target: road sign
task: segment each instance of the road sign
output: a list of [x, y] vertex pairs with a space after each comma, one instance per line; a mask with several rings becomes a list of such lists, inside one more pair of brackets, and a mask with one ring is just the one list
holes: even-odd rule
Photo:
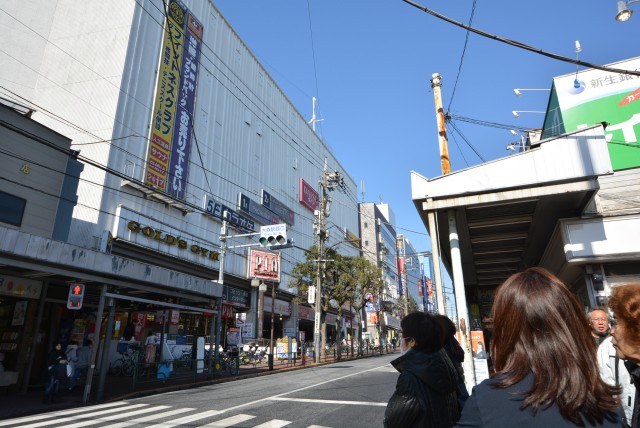
[[78, 310], [82, 308], [84, 292], [85, 292], [85, 284], [75, 283], [70, 285], [68, 298], [67, 305], [67, 309], [74, 310]]
[[261, 235], [259, 241], [262, 246], [268, 246], [283, 245], [287, 243], [286, 224], [282, 223], [278, 224], [263, 226], [261, 226], [260, 231]]

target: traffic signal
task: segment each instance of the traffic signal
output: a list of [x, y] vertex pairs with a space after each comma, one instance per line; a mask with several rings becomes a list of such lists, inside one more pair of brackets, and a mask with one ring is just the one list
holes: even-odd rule
[[67, 305], [67, 309], [74, 310], [78, 310], [82, 308], [83, 300], [85, 289], [85, 284], [75, 283], [70, 285], [68, 298]]
[[278, 246], [287, 244], [287, 238], [286, 223], [272, 225], [262, 226], [261, 225], [260, 232], [261, 235], [259, 239], [260, 244], [265, 247]]

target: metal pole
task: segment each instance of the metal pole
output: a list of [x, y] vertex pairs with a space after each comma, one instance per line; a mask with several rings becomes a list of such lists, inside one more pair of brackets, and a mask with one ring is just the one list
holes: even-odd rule
[[435, 288], [438, 313], [443, 315], [446, 313], [444, 297], [444, 291], [440, 269], [440, 262], [439, 249], [438, 236], [436, 227], [435, 214], [432, 210], [427, 213], [429, 226], [432, 248], [432, 262], [434, 275], [433, 282]]
[[431, 83], [434, 94], [434, 99], [436, 106], [436, 117], [438, 128], [439, 143], [442, 173], [447, 175], [450, 171], [450, 163], [448, 149], [448, 143], [446, 131], [444, 110], [442, 105], [441, 88], [442, 84], [441, 77], [438, 73], [433, 73]]
[[105, 299], [106, 299], [105, 295], [108, 288], [106, 284], [103, 284], [100, 298], [96, 315], [95, 330], [93, 336], [93, 340], [88, 370], [87, 369], [86, 381], [83, 396], [83, 404], [87, 403], [90, 396], [93, 378], [95, 370], [95, 364], [97, 357], [100, 338], [101, 324], [102, 318], [104, 311]]
[[258, 307], [257, 334], [257, 338], [261, 339], [263, 338], [264, 320], [264, 288], [261, 283], [258, 288]]
[[[214, 353], [212, 348], [214, 345], [214, 339], [216, 331], [216, 321], [215, 314], [212, 314], [209, 327], [210, 331], [210, 335], [209, 343], [210, 349], [208, 355], [208, 370], [209, 376], [213, 376], [214, 373], [213, 370]], [[216, 303], [211, 301], [213, 307]]]
[[453, 274], [454, 290], [456, 298], [456, 308], [458, 316], [458, 323], [462, 341], [461, 345], [465, 353], [464, 366], [465, 381], [469, 392], [475, 384], [475, 372], [471, 347], [469, 337], [469, 330], [470, 324], [468, 314], [463, 276], [459, 242], [455, 213], [454, 209], [448, 211], [449, 229], [449, 238], [451, 249], [451, 258]]
[[110, 307], [107, 325], [105, 332], [105, 338], [102, 361], [101, 363], [98, 387], [96, 400], [98, 403], [102, 401], [104, 393], [104, 388], [106, 381], [106, 377], [109, 366], [109, 356], [111, 337], [113, 334], [113, 327], [115, 315], [115, 302], [113, 298], [109, 298], [108, 305]]
[[272, 285], [272, 295], [271, 316], [271, 320], [270, 343], [270, 350], [271, 358], [269, 361], [269, 370], [273, 370], [273, 362], [275, 357], [274, 348], [274, 321], [275, 299], [275, 294], [276, 296], [275, 290], [276, 286], [274, 282]]
[[[220, 235], [221, 247], [219, 272], [218, 283], [224, 288], [224, 260], [226, 248], [227, 228], [227, 221], [228, 213], [225, 209], [222, 216], [222, 225]], [[222, 331], [221, 332], [222, 326], [221, 320], [222, 312], [222, 297], [218, 299], [218, 312], [216, 318], [216, 325], [215, 346], [213, 354], [214, 356], [214, 361], [217, 363], [219, 359], [219, 348]]]

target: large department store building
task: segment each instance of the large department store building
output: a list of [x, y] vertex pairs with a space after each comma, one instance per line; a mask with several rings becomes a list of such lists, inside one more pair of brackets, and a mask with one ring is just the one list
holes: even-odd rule
[[[0, 96], [30, 109], [29, 117], [17, 113], [17, 128], [40, 127], [50, 134], [43, 140], [68, 139], [66, 162], [51, 166], [62, 204], [30, 211], [40, 196], [27, 194], [23, 180], [2, 191], [3, 199], [24, 200], [22, 221], [0, 223], [0, 235], [13, 239], [0, 245], [0, 331], [7, 372], [17, 373], [14, 383], [24, 390], [41, 381], [43, 363], [34, 359], [34, 350], [47, 351], [56, 340], [80, 342], [98, 332], [104, 340], [106, 324], [95, 320], [110, 319], [113, 328], [106, 332], [113, 348], [109, 358], [117, 357], [115, 345], [129, 326], [135, 340], [143, 340], [147, 333], [167, 333], [163, 339], [179, 342], [185, 337], [217, 335], [212, 322], [217, 314], [223, 317], [220, 342], [224, 347], [239, 336], [245, 341], [269, 336], [271, 301], [266, 297], [264, 322], [257, 323], [258, 290], [250, 285], [255, 278], [276, 287], [274, 326], [277, 338], [286, 335], [312, 340], [314, 312], [307, 303], [293, 303], [298, 291], [288, 286], [288, 273], [314, 243], [313, 225], [321, 191], [318, 184], [325, 167], [345, 177], [346, 192], [332, 192], [329, 246], [345, 238], [347, 232], [359, 230], [355, 182], [211, 2], [170, 0], [166, 9], [160, 0], [118, 2], [37, 0], [30, 2], [10, 1], [2, 18], [4, 54], [0, 71]], [[268, 224], [285, 224], [295, 247], [277, 252], [245, 245], [258, 242], [255, 237], [228, 238], [223, 267], [220, 237], [224, 210], [228, 215], [228, 236], [246, 234]], [[65, 305], [70, 283], [86, 285], [82, 310], [68, 310]], [[33, 214], [60, 226], [48, 232], [27, 227]], [[9, 290], [7, 284], [25, 284], [32, 295]], [[359, 249], [349, 245], [339, 247], [345, 255], [359, 255]], [[15, 311], [24, 307], [25, 320], [14, 324]], [[26, 152], [24, 163], [35, 162], [35, 153]], [[2, 140], [3, 149], [15, 141]], [[30, 144], [37, 148], [43, 142], [34, 140]]]

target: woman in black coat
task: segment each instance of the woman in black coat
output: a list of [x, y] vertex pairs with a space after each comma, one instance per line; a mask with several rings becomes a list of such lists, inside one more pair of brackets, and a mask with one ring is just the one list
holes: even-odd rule
[[53, 402], [55, 394], [58, 390], [60, 378], [64, 378], [60, 374], [64, 369], [64, 374], [66, 377], [66, 369], [67, 359], [66, 355], [62, 350], [62, 346], [60, 342], [57, 342], [53, 349], [50, 352], [47, 357], [47, 361], [48, 381], [45, 390], [45, 394], [43, 400], [44, 403]]
[[432, 315], [421, 312], [415, 312], [404, 317], [401, 322], [402, 334], [399, 347], [404, 354], [390, 363], [400, 372], [395, 391], [390, 399], [385, 412], [384, 428], [407, 428], [420, 427], [449, 428], [454, 425], [459, 415], [457, 396], [458, 373], [446, 353], [441, 347], [441, 333], [439, 324]]

